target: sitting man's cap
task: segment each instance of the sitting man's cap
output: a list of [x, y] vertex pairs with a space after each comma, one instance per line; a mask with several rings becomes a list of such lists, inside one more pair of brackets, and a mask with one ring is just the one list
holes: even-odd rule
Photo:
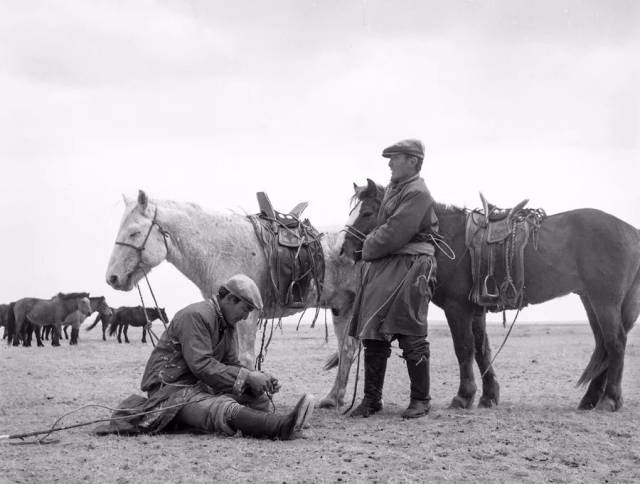
[[403, 153], [411, 156], [415, 156], [421, 160], [424, 159], [424, 150], [425, 152], [424, 144], [419, 139], [404, 139], [384, 149], [382, 153], [382, 157], [389, 158], [394, 154]]
[[253, 280], [244, 274], [238, 274], [229, 278], [222, 286], [235, 296], [251, 305], [255, 309], [262, 311], [263, 307], [263, 304], [259, 289]]

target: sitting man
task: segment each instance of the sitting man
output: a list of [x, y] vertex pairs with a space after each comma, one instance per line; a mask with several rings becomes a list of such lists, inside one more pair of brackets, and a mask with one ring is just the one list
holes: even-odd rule
[[243, 435], [285, 440], [292, 439], [308, 420], [313, 410], [313, 397], [307, 394], [300, 399], [291, 413], [282, 416], [269, 413], [270, 395], [280, 390], [278, 380], [266, 373], [250, 370], [242, 366], [238, 359], [238, 342], [235, 325], [256, 309], [262, 309], [262, 300], [257, 286], [250, 277], [240, 274], [232, 277], [220, 287], [217, 297], [188, 306], [177, 313], [149, 357], [140, 388], [148, 394], [148, 400], [134, 394], [122, 402], [109, 425], [98, 429], [98, 433], [121, 433], [158, 432], [170, 426], [191, 428], [206, 432], [220, 432], [231, 436], [240, 430]]

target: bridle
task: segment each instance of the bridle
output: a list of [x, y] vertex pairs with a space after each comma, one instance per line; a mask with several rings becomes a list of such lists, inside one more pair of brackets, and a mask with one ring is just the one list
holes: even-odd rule
[[[362, 242], [366, 239], [367, 234], [364, 233], [350, 224], [345, 224], [342, 231], [352, 236]], [[359, 202], [353, 206], [349, 213], [350, 217], [355, 209], [359, 206], [361, 202]]]
[[[167, 240], [169, 234], [157, 221], [157, 207], [156, 205], [152, 220], [146, 235], [141, 245], [140, 246], [136, 246], [127, 242], [119, 241], [115, 240], [115, 245], [118, 245], [134, 249], [138, 255], [138, 262], [133, 272], [134, 272], [141, 268], [152, 296], [161, 320], [166, 330], [168, 323], [162, 315], [159, 308], [158, 304], [148, 279], [146, 271], [142, 268], [143, 262], [142, 255], [154, 226], [158, 228], [159, 233], [163, 236], [164, 243], [167, 255], [169, 251]], [[146, 328], [149, 333], [152, 344], [155, 348], [154, 336], [157, 342], [159, 339], [152, 330], [151, 323], [148, 318], [147, 312], [142, 293], [137, 282], [136, 284], [142, 304], [144, 314], [147, 321]]]
[[151, 233], [154, 226], [156, 226], [163, 237], [163, 239], [167, 253], [168, 253], [168, 249], [167, 238], [169, 234], [166, 230], [163, 229], [157, 221], [157, 205], [147, 233], [141, 245], [140, 246], [136, 246], [127, 242], [121, 241], [115, 241], [115, 245], [125, 246], [135, 250], [138, 254], [140, 260], [138, 264], [139, 266], [142, 262], [142, 253], [145, 249], [147, 243]]

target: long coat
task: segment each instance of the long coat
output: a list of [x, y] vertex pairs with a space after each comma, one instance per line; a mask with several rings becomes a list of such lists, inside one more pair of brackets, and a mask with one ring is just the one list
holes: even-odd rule
[[[177, 313], [149, 357], [141, 383], [141, 389], [147, 393], [148, 398], [133, 394], [119, 404], [119, 409], [111, 416], [123, 420], [112, 420], [109, 424], [96, 429], [97, 434], [155, 432], [161, 431], [171, 423], [186, 402], [212, 398], [216, 399], [211, 406], [216, 427], [226, 433], [234, 433], [226, 424], [225, 415], [227, 408], [241, 398], [252, 399], [245, 381], [250, 371], [239, 363], [237, 348], [237, 334], [234, 327], [226, 323], [217, 302], [213, 299], [189, 305]], [[129, 419], [125, 417], [152, 411], [146, 415]]]
[[350, 335], [364, 339], [393, 339], [394, 335], [427, 336], [427, 312], [436, 270], [433, 246], [427, 242], [429, 233], [437, 231], [437, 220], [433, 207], [434, 201], [423, 179], [417, 175], [404, 181], [388, 185], [377, 217], [377, 226], [365, 239], [362, 252], [363, 259], [367, 262], [363, 267], [362, 284], [358, 294], [350, 327]]

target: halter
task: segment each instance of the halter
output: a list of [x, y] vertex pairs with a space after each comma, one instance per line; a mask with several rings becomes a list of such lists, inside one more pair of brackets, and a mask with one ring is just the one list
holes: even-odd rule
[[156, 225], [160, 233], [163, 237], [163, 240], [168, 254], [168, 246], [166, 238], [169, 235], [167, 231], [163, 229], [157, 221], [157, 205], [155, 209], [153, 218], [152, 218], [150, 226], [141, 246], [136, 246], [127, 242], [119, 241], [115, 241], [115, 245], [125, 246], [134, 249], [138, 253], [140, 260], [140, 264], [142, 261], [142, 252], [145, 250], [146, 244], [150, 236], [152, 229]]
[[353, 226], [354, 225], [345, 224], [343, 231], [348, 234], [359, 240], [360, 242], [364, 242], [367, 235]]

